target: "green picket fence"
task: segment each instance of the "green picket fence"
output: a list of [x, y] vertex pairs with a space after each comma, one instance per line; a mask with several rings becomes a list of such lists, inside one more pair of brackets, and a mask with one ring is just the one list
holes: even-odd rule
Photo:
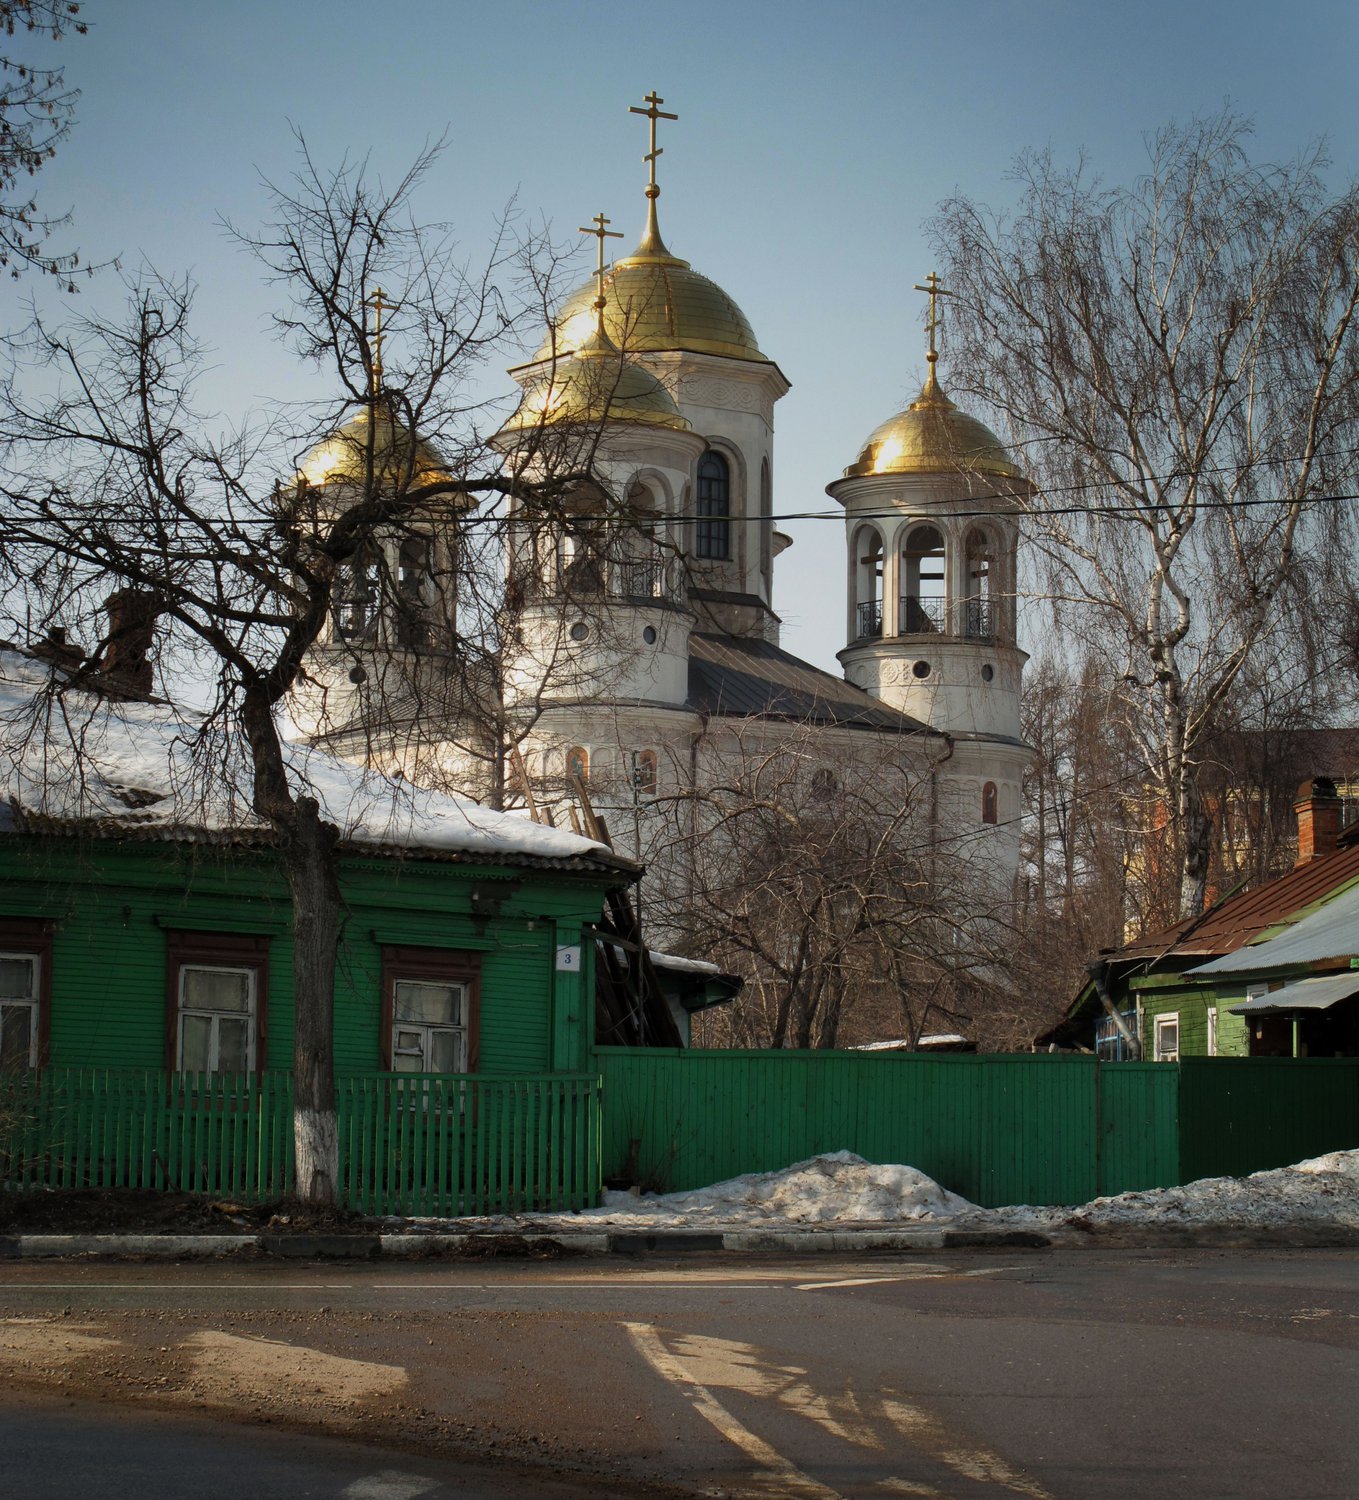
[[[507, 1078], [380, 1074], [342, 1078], [337, 1087], [342, 1202], [362, 1212], [444, 1216], [567, 1210], [591, 1206], [599, 1195], [599, 1081], [590, 1075]], [[0, 1181], [9, 1187], [171, 1189], [245, 1199], [285, 1196], [293, 1189], [292, 1087], [290, 1074], [196, 1075], [133, 1070], [51, 1069], [0, 1078]]]

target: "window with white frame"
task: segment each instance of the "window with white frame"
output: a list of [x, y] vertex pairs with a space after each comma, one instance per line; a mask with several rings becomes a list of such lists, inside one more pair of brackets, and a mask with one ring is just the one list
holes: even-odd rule
[[171, 930], [168, 934], [167, 960], [171, 1018], [167, 1043], [168, 1066], [179, 1073], [252, 1073], [263, 1065], [262, 1046], [267, 991], [268, 938], [259, 935]]
[[395, 984], [392, 1047], [392, 1071], [422, 1073], [465, 1073], [468, 1069], [468, 986], [461, 982], [436, 982], [428, 980], [397, 980]]
[[241, 1073], [254, 1071], [257, 1004], [257, 970], [253, 967], [230, 967], [185, 962], [179, 966], [178, 1045], [179, 1071], [201, 1073]]
[[2, 951], [0, 955], [0, 1071], [29, 1069], [38, 1066], [38, 1029], [42, 956], [37, 953]]
[[1178, 1012], [1155, 1014], [1153, 1023], [1154, 1061], [1178, 1062], [1180, 1054], [1180, 1020]]
[[392, 1072], [462, 1074], [475, 1071], [479, 963], [477, 955], [459, 950], [383, 948], [385, 1033], [384, 1044], [387, 1065]]
[[1207, 1033], [1207, 1056], [1218, 1056], [1218, 1035], [1217, 1031], [1218, 1013], [1216, 1006], [1209, 1006], [1206, 1011]]

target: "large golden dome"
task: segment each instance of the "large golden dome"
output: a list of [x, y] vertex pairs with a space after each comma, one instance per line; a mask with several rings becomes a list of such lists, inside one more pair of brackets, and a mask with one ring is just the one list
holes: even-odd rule
[[[682, 350], [768, 363], [743, 312], [719, 286], [692, 269], [689, 263], [670, 254], [659, 237], [653, 207], [643, 239], [632, 255], [615, 261], [604, 277], [605, 331], [616, 346], [630, 354], [646, 351]], [[535, 355], [535, 360], [561, 357], [591, 335], [595, 324], [594, 303], [599, 291], [593, 278], [568, 296], [554, 322], [555, 333]]]
[[688, 431], [691, 427], [662, 383], [641, 366], [625, 358], [596, 323], [596, 308], [588, 309], [594, 328], [569, 356], [561, 358], [532, 377], [517, 410], [501, 430], [510, 432], [563, 424], [634, 423]]
[[405, 425], [395, 418], [385, 398], [376, 407], [376, 432], [369, 432], [372, 415], [367, 407], [312, 449], [298, 470], [298, 477], [314, 487], [350, 483], [364, 483], [370, 455], [378, 482], [393, 486], [415, 487], [450, 480], [444, 460], [432, 446], [416, 438]]
[[1015, 479], [1025, 477], [994, 433], [981, 422], [959, 410], [938, 385], [932, 367], [920, 397], [905, 410], [886, 420], [869, 435], [856, 462], [844, 470], [846, 478], [880, 474], [940, 473], [969, 473]]

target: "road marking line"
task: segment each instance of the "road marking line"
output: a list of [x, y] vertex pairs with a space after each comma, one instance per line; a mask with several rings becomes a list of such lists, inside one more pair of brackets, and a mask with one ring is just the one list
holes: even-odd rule
[[394, 1470], [388, 1470], [354, 1480], [340, 1492], [341, 1500], [412, 1500], [438, 1487], [439, 1481]]
[[804, 1497], [808, 1500], [844, 1500], [841, 1495], [800, 1470], [774, 1448], [743, 1425], [716, 1399], [708, 1388], [689, 1376], [680, 1360], [671, 1355], [654, 1329], [645, 1324], [625, 1323], [624, 1327], [638, 1351], [658, 1374], [681, 1389], [699, 1413], [724, 1437], [763, 1469], [763, 1478], [777, 1483], [779, 1495]]
[[935, 1459], [966, 1478], [982, 1484], [995, 1484], [1033, 1500], [1053, 1500], [1050, 1492], [1009, 1465], [1001, 1456], [981, 1446], [961, 1447], [950, 1437], [937, 1417], [900, 1399], [884, 1398], [882, 1409], [903, 1437], [918, 1444]]
[[861, 1286], [928, 1278], [922, 1278], [916, 1275], [906, 1275], [902, 1276], [890, 1276], [851, 1278], [829, 1281], [803, 1283], [796, 1286], [794, 1290], [803, 1291]]

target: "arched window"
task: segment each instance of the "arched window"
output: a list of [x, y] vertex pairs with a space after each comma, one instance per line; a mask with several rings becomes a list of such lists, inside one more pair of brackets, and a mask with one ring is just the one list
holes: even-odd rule
[[813, 801], [824, 802], [830, 800], [837, 791], [837, 780], [833, 771], [827, 767], [818, 767], [813, 771], [810, 783], [810, 791]]
[[658, 780], [658, 762], [655, 750], [645, 749], [635, 753], [633, 771], [634, 784], [639, 796], [654, 796], [657, 790]]
[[771, 577], [773, 554], [772, 489], [770, 469], [768, 458], [764, 458], [761, 463], [760, 484], [760, 516], [761, 520], [760, 543], [760, 564], [762, 573], [767, 582]]
[[724, 559], [730, 557], [730, 470], [726, 459], [714, 450], [707, 450], [699, 460], [697, 471], [696, 555], [701, 558]]
[[589, 777], [589, 753], [584, 747], [572, 746], [565, 752], [565, 767], [567, 779], [578, 778], [583, 783], [588, 783]]
[[854, 544], [856, 616], [856, 638], [861, 639], [880, 636], [882, 632], [882, 588], [884, 549], [881, 533], [873, 526], [863, 526], [855, 533]]
[[988, 781], [984, 785], [982, 791], [982, 805], [981, 814], [983, 823], [993, 825], [997, 823], [998, 797], [996, 783]]
[[379, 580], [380, 565], [377, 555], [369, 549], [363, 549], [342, 566], [335, 594], [334, 619], [336, 635], [342, 642], [366, 642], [375, 638], [378, 618]]
[[902, 596], [900, 601], [899, 630], [901, 634], [925, 633], [944, 630], [947, 624], [946, 605], [946, 558], [943, 536], [933, 525], [918, 525], [910, 531], [904, 543], [902, 555]]
[[994, 570], [994, 556], [990, 538], [981, 527], [972, 527], [967, 534], [965, 551], [966, 563], [963, 632], [965, 636], [974, 639], [991, 639], [996, 633], [995, 602], [993, 596]]
[[564, 532], [559, 542], [560, 578], [563, 589], [575, 597], [600, 595], [604, 590], [604, 563], [602, 539], [597, 524], [581, 523]]
[[665, 595], [664, 558], [660, 520], [653, 491], [641, 481], [634, 481], [629, 489], [625, 532], [622, 539], [619, 563], [619, 594], [631, 598], [659, 598]]
[[429, 646], [431, 637], [428, 614], [430, 604], [431, 540], [427, 537], [412, 533], [402, 540], [399, 551], [396, 583], [395, 620], [397, 641], [404, 647], [418, 649]]

